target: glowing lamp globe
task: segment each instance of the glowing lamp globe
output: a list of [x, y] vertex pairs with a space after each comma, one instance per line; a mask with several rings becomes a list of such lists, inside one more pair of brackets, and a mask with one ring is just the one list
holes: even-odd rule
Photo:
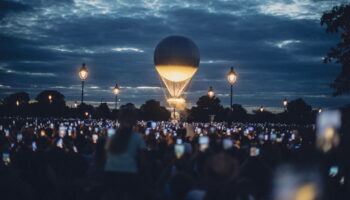
[[231, 67], [231, 71], [228, 73], [227, 78], [228, 82], [232, 85], [236, 82], [237, 78], [237, 74], [235, 72], [233, 67]]
[[88, 74], [88, 69], [86, 67], [85, 63], [83, 63], [82, 66], [79, 71], [79, 78], [80, 76], [81, 80], [85, 80], [87, 78]]
[[116, 85], [113, 90], [113, 93], [116, 95], [118, 95], [120, 91], [119, 87], [116, 83]]

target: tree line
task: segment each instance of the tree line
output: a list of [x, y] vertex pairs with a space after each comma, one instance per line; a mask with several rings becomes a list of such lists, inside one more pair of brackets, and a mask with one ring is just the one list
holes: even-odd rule
[[[40, 117], [54, 117], [77, 118], [105, 118], [114, 119], [118, 118], [118, 110], [131, 106], [138, 110], [140, 120], [144, 120], [165, 121], [170, 119], [172, 113], [166, 108], [161, 106], [160, 102], [152, 99], [147, 101], [138, 108], [132, 103], [121, 105], [119, 109], [110, 109], [106, 103], [102, 103], [96, 107], [86, 104], [81, 104], [74, 106], [67, 106], [64, 95], [55, 90], [46, 90], [41, 92], [36, 96], [35, 101], [30, 101], [29, 93], [21, 92], [12, 94], [6, 97], [1, 101], [0, 108], [0, 116]], [[194, 122], [224, 121], [233, 122], [277, 122], [286, 123], [307, 124], [314, 123], [316, 115], [319, 111], [314, 109], [301, 98], [290, 101], [283, 112], [277, 113], [273, 113], [265, 109], [261, 109], [253, 110], [253, 113], [248, 113], [246, 109], [240, 104], [233, 104], [232, 109], [222, 105], [220, 100], [217, 96], [211, 97], [205, 95], [198, 99], [195, 106], [186, 109], [180, 112], [181, 119], [185, 121]]]

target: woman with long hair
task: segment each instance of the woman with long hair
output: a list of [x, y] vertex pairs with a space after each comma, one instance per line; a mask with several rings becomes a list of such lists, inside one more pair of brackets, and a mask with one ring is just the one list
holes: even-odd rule
[[120, 116], [119, 118], [120, 126], [114, 135], [109, 138], [106, 144], [107, 158], [105, 169], [106, 173], [105, 179], [107, 186], [107, 192], [104, 199], [108, 199], [118, 197], [118, 199], [138, 199], [142, 198], [141, 185], [139, 175], [139, 161], [142, 151], [145, 150], [145, 144], [142, 135], [135, 131], [135, 127], [137, 120], [137, 113], [134, 107], [127, 107], [120, 110]]

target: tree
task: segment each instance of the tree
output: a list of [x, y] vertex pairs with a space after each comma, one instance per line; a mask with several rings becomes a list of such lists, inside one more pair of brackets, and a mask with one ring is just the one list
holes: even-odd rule
[[233, 104], [232, 107], [232, 111], [229, 110], [229, 117], [230, 121], [240, 121], [240, 122], [248, 120], [247, 119], [247, 113], [246, 109], [243, 108], [242, 105], [238, 104]]
[[97, 109], [96, 110], [96, 115], [101, 118], [109, 118], [110, 116], [110, 110], [107, 104], [108, 103], [101, 103]]
[[331, 34], [340, 32], [341, 41], [336, 44], [336, 46], [331, 48], [327, 55], [324, 59], [324, 62], [327, 63], [334, 62], [338, 64], [341, 64], [342, 68], [340, 73], [331, 85], [331, 87], [335, 89], [333, 96], [337, 96], [346, 93], [350, 92], [350, 5], [343, 5], [341, 6], [335, 6], [329, 13], [324, 13], [321, 19], [321, 25], [327, 25], [326, 32]]
[[36, 99], [40, 105], [47, 105], [51, 104], [57, 106], [65, 106], [65, 99], [64, 95], [59, 92], [55, 90], [44, 90], [37, 95]]
[[275, 122], [276, 120], [276, 115], [269, 111], [268, 112], [265, 108], [262, 112], [259, 108], [258, 110], [253, 110], [254, 115], [252, 115], [252, 120], [256, 122]]
[[20, 93], [15, 93], [10, 95], [6, 97], [5, 97], [3, 101], [4, 105], [9, 106], [17, 106], [17, 102], [18, 102], [18, 106], [25, 105], [27, 105], [29, 102], [30, 98], [28, 93], [24, 92], [18, 92]]
[[38, 94], [36, 98], [37, 102], [35, 105], [32, 106], [36, 107], [36, 110], [37, 114], [41, 116], [63, 116], [68, 110], [65, 104], [64, 95], [59, 92], [55, 90], [44, 90]]
[[165, 107], [161, 106], [159, 101], [156, 101], [152, 99], [147, 101], [140, 107], [140, 111], [141, 117], [143, 120], [164, 121], [168, 120], [170, 117], [170, 113]]
[[289, 121], [293, 123], [298, 123], [302, 124], [311, 123], [312, 121], [312, 107], [306, 103], [303, 99], [299, 98], [300, 99], [296, 99], [289, 102], [287, 106], [287, 112]]
[[221, 103], [220, 99], [214, 96], [215, 97], [210, 97], [207, 95], [205, 95], [200, 97], [196, 103], [197, 105], [196, 107], [192, 107], [190, 114], [189, 120], [192, 121], [197, 121], [206, 122], [210, 121], [210, 115], [215, 115], [215, 121], [223, 121], [225, 118], [225, 114], [223, 106], [219, 103]]
[[127, 109], [127, 108], [131, 108], [136, 109], [135, 105], [131, 103], [127, 103], [125, 104], [120, 106], [120, 110]]

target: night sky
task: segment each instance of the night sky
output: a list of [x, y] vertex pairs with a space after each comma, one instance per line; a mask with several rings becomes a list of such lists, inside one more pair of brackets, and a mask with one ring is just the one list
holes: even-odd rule
[[57, 90], [64, 94], [68, 103], [80, 100], [80, 80], [77, 73], [82, 63], [86, 62], [90, 73], [86, 83], [86, 102], [96, 105], [102, 100], [112, 104], [114, 100], [112, 89], [117, 82], [121, 87], [120, 99], [121, 104], [132, 102], [138, 106], [150, 99], [155, 99], [165, 103], [159, 77], [153, 65], [153, 56], [154, 48], [160, 40], [170, 35], [182, 35], [190, 38], [198, 45], [201, 55], [200, 68], [192, 81], [188, 91], [188, 102], [194, 104], [199, 97], [207, 93], [209, 86], [213, 86], [217, 95], [226, 107], [229, 103], [229, 86], [225, 77], [232, 65], [239, 76], [234, 88], [234, 103], [243, 104], [248, 110], [262, 106], [266, 107], [271, 111], [282, 109], [282, 101], [285, 97], [290, 100], [301, 97], [315, 108], [337, 107], [349, 103], [349, 96], [331, 97], [332, 89], [328, 86], [340, 71], [340, 66], [333, 64], [322, 64], [322, 58], [339, 39], [337, 35], [328, 35], [320, 24], [320, 18], [323, 12], [330, 10], [332, 6], [344, 1], [302, 0], [215, 0], [211, 1], [195, 0], [188, 1], [182, 0], [143, 0], [38, 0], [0, 1], [0, 99], [12, 93], [24, 91], [29, 93], [32, 99], [41, 91], [47, 89]]

